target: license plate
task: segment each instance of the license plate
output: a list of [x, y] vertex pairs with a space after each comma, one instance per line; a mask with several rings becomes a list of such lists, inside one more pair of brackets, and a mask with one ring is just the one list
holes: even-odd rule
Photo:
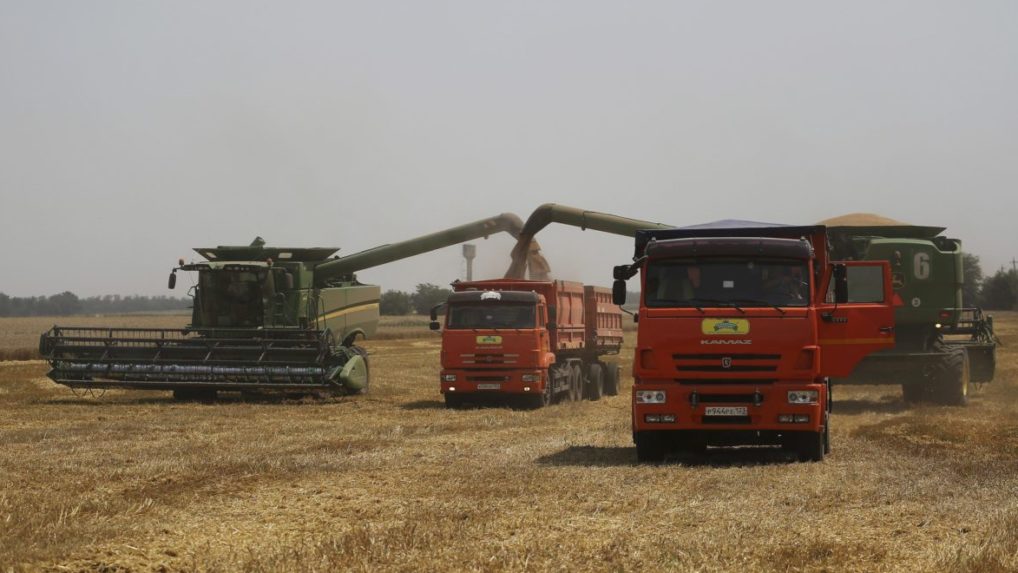
[[478, 390], [500, 390], [501, 385], [497, 383], [480, 383], [476, 385]]
[[705, 407], [705, 416], [748, 416], [748, 407]]

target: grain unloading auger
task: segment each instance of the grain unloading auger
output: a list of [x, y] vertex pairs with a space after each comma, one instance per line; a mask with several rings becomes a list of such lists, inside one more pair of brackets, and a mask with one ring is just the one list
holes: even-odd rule
[[[384, 245], [344, 257], [335, 257], [336, 248], [269, 248], [259, 237], [250, 246], [226, 246], [194, 249], [207, 260], [180, 264], [170, 274], [169, 287], [174, 288], [178, 271], [197, 272], [197, 280], [189, 292], [193, 299], [192, 324], [182, 329], [88, 327], [55, 326], [40, 337], [40, 352], [51, 364], [50, 379], [72, 388], [96, 389], [115, 388], [173, 390], [175, 397], [185, 399], [211, 399], [217, 391], [259, 391], [353, 393], [366, 391], [369, 381], [367, 354], [355, 341], [373, 335], [378, 324], [380, 287], [358, 283], [355, 272], [501, 232], [518, 237], [523, 224], [515, 214], [503, 214], [401, 242]], [[534, 246], [531, 256], [535, 266], [546, 266]]]

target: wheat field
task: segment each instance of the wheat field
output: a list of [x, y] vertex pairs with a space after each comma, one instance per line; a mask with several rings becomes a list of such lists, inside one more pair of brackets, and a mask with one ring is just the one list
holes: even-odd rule
[[[835, 387], [831, 456], [817, 464], [793, 463], [776, 452], [757, 450], [711, 452], [704, 458], [638, 466], [629, 431], [629, 378], [620, 396], [529, 411], [504, 409], [444, 410], [437, 389], [439, 338], [433, 334], [369, 341], [373, 385], [369, 395], [324, 401], [248, 403], [229, 399], [212, 404], [174, 403], [166, 392], [109, 392], [100, 399], [80, 399], [44, 378], [45, 362], [0, 362], [0, 571], [654, 571], [1016, 571], [1018, 561], [1018, 313], [996, 313], [1001, 340], [997, 380], [978, 389], [969, 407], [906, 406], [894, 387]], [[620, 361], [631, 361], [631, 332]]]

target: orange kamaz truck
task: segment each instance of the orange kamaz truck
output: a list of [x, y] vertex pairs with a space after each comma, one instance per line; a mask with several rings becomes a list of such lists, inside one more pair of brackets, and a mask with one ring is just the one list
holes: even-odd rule
[[431, 310], [431, 330], [441, 330], [437, 312], [444, 306], [445, 315], [442, 339], [440, 385], [447, 407], [456, 408], [471, 402], [522, 403], [531, 407], [541, 407], [560, 400], [598, 399], [604, 394], [617, 395], [619, 386], [618, 365], [603, 360], [604, 356], [618, 353], [623, 339], [621, 310], [613, 304], [611, 289], [558, 280], [550, 281], [496, 279], [453, 283], [454, 291], [445, 303]]
[[781, 226], [748, 227], [723, 221], [714, 227], [637, 231], [634, 263], [615, 267], [614, 303], [625, 303], [626, 280], [639, 273], [641, 289], [637, 341], [633, 366], [632, 429], [639, 461], [659, 461], [672, 451], [704, 451], [707, 446], [780, 445], [795, 452], [801, 460], [820, 461], [830, 449], [829, 416], [832, 404], [829, 377], [846, 377], [866, 354], [894, 346], [894, 312], [890, 271], [887, 262], [832, 262], [828, 257], [826, 228]]

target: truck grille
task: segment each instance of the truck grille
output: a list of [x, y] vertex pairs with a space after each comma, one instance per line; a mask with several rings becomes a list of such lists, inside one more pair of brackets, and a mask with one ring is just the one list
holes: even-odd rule
[[777, 363], [781, 358], [781, 354], [723, 353], [673, 354], [672, 357], [676, 364], [676, 371], [683, 372], [723, 373], [732, 372], [776, 372], [778, 367]]
[[[705, 404], [739, 403], [754, 404], [755, 402], [754, 394], [697, 394], [699, 402]], [[764, 400], [761, 394], [761, 402]]]
[[707, 424], [750, 424], [752, 419], [748, 416], [704, 416], [702, 419], [702, 423]]
[[510, 365], [518, 363], [519, 354], [483, 353], [476, 354], [461, 354], [462, 364], [489, 365], [501, 365], [505, 364]]
[[508, 382], [510, 378], [509, 376], [467, 376], [465, 380], [472, 382]]

